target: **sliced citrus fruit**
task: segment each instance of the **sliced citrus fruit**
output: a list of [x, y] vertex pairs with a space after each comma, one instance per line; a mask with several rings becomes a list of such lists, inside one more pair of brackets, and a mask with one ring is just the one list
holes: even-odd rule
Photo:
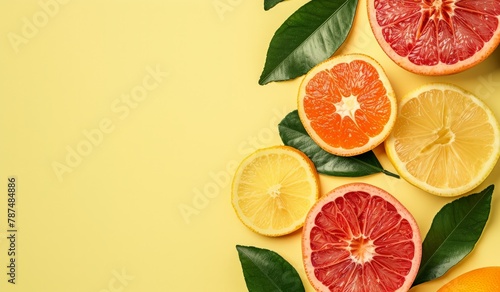
[[244, 159], [240, 164], [234, 175], [232, 186], [232, 204], [239, 219], [252, 230], [260, 234], [268, 236], [279, 236], [288, 234], [302, 227], [307, 213], [311, 206], [316, 202], [319, 195], [319, 179], [314, 165], [305, 154], [289, 146], [275, 146], [267, 148], [259, 149]]
[[457, 277], [446, 284], [436, 292], [472, 292], [476, 291], [479, 292], [500, 291], [500, 267], [496, 266], [489, 267], [484, 267], [475, 269], [465, 273]]
[[477, 64], [488, 57], [500, 43], [500, 2], [495, 0], [367, 0], [369, 22], [376, 39], [385, 53], [396, 63], [407, 70], [415, 73], [427, 75], [442, 75], [460, 72]]
[[321, 198], [311, 209], [307, 216], [302, 235], [302, 246], [305, 271], [310, 282], [317, 291], [382, 291], [386, 292], [397, 291], [408, 291], [414, 280], [420, 265], [422, 248], [420, 231], [416, 222], [407, 209], [394, 197], [387, 192], [373, 185], [362, 183], [350, 183], [334, 189]]
[[473, 189], [484, 181], [498, 161], [500, 150], [500, 140], [499, 125], [494, 115], [485, 103], [470, 93], [452, 84], [434, 83], [422, 86], [408, 94], [400, 101], [398, 119], [392, 132], [385, 142], [385, 148], [389, 159], [402, 177], [412, 184], [430, 193], [443, 196], [457, 196], [465, 193]]
[[299, 88], [298, 101], [298, 113], [304, 127], [312, 139], [322, 148], [326, 151], [339, 156], [354, 156], [371, 150], [383, 142], [393, 127], [396, 118], [397, 102], [390, 83], [382, 67], [371, 57], [360, 54], [347, 54], [332, 57], [312, 68], [305, 76]]

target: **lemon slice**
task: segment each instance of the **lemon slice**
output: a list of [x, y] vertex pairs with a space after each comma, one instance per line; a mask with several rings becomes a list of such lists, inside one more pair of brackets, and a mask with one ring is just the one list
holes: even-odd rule
[[259, 149], [244, 159], [240, 164], [234, 175], [232, 186], [232, 204], [239, 219], [250, 229], [260, 234], [273, 237], [288, 234], [302, 227], [309, 209], [317, 201], [319, 194], [319, 179], [314, 165], [306, 155], [292, 147], [286, 146], [274, 146], [267, 148]]
[[395, 126], [385, 143], [385, 148], [389, 159], [402, 177], [412, 184], [430, 193], [442, 196], [457, 196], [465, 193], [473, 189], [483, 182], [492, 170], [499, 158], [500, 146], [499, 124], [494, 115], [485, 103], [470, 93], [452, 84], [432, 83], [423, 86], [406, 95], [400, 102], [398, 116]]

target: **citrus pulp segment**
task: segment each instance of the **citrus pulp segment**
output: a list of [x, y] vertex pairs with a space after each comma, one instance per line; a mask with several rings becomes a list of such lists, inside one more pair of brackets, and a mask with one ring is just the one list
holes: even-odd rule
[[354, 156], [371, 150], [383, 142], [391, 130], [396, 118], [397, 102], [390, 83], [382, 67], [371, 57], [360, 54], [348, 54], [333, 57], [315, 66], [306, 74], [299, 88], [298, 101], [298, 112], [301, 121], [309, 135], [322, 149], [335, 155], [344, 156]]
[[279, 236], [288, 234], [302, 227], [307, 213], [311, 206], [316, 202], [319, 195], [319, 178], [314, 165], [306, 155], [292, 147], [286, 146], [275, 146], [257, 150], [242, 161], [235, 173], [232, 185], [232, 205], [239, 219], [250, 229], [260, 234], [268, 236]]
[[414, 218], [404, 206], [394, 197], [385, 191], [375, 186], [364, 183], [350, 183], [334, 189], [321, 198], [311, 209], [306, 219], [302, 233], [302, 245], [304, 266], [308, 278], [313, 287], [318, 291], [348, 291], [375, 292], [408, 291], [414, 280], [419, 268], [422, 250], [420, 231]]
[[500, 266], [491, 266], [489, 267], [484, 267], [475, 269], [465, 273], [457, 277], [446, 284], [436, 292], [467, 292], [496, 291], [500, 291]]
[[442, 75], [460, 72], [477, 64], [485, 59], [493, 52], [500, 42], [500, 1], [495, 0], [367, 0], [369, 22], [376, 39], [385, 53], [396, 63], [407, 70], [415, 73], [427, 75]]
[[498, 161], [500, 150], [500, 140], [499, 125], [493, 113], [485, 103], [470, 93], [452, 84], [435, 83], [425, 85], [409, 93], [400, 101], [398, 119], [391, 134], [385, 142], [385, 148], [389, 159], [402, 177], [412, 184], [430, 193], [443, 196], [457, 196], [465, 193], [473, 189], [484, 181]]

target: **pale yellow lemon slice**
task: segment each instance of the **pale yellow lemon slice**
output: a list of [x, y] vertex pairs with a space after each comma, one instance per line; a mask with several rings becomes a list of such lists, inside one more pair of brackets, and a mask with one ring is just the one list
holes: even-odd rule
[[317, 200], [319, 193], [319, 179], [314, 165], [306, 155], [292, 147], [286, 146], [276, 146], [257, 150], [242, 161], [234, 175], [232, 187], [232, 204], [239, 219], [250, 229], [260, 234], [268, 236], [279, 236], [291, 233], [301, 227], [310, 208]]
[[500, 142], [499, 125], [493, 113], [484, 102], [470, 93], [452, 84], [432, 83], [421, 87], [409, 93], [400, 101], [397, 121], [389, 137], [385, 142], [385, 148], [389, 158], [401, 176], [412, 184], [430, 193], [442, 196], [457, 196], [472, 190], [484, 181], [498, 161], [500, 150]]

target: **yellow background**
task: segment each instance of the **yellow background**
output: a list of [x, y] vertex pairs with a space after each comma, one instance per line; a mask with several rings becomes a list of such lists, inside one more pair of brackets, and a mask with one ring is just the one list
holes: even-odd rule
[[[260, 86], [258, 80], [263, 67], [269, 42], [278, 26], [306, 0], [285, 1], [269, 11], [263, 10], [263, 0], [137, 0], [9, 1], [0, 1], [0, 118], [0, 282], [0, 291], [177, 291], [247, 291], [235, 245], [251, 245], [276, 251], [298, 269], [307, 291], [313, 291], [305, 276], [301, 261], [300, 232], [280, 238], [266, 238], [253, 233], [239, 222], [230, 205], [230, 180], [234, 169], [241, 159], [257, 148], [281, 144], [276, 125], [286, 114], [296, 108], [296, 93], [300, 79]], [[366, 20], [365, 1], [360, 1], [353, 31], [339, 53], [360, 52], [373, 56], [383, 65], [398, 96], [424, 83], [435, 81], [453, 82], [482, 97], [500, 118], [500, 53], [499, 49], [480, 65], [463, 73], [445, 77], [420, 77], [404, 71], [387, 58], [374, 39]], [[424, 237], [436, 212], [451, 200], [423, 193], [404, 181], [378, 174], [363, 178], [345, 179], [321, 176], [322, 193], [348, 181], [363, 181], [377, 185], [392, 193], [414, 214]], [[498, 214], [500, 199], [494, 194], [491, 216], [476, 248], [467, 258], [441, 278], [414, 288], [414, 292], [433, 291], [454, 277], [473, 268], [500, 264], [498, 253], [500, 220]], [[17, 285], [7, 284], [7, 177], [14, 175], [18, 181], [17, 206]], [[487, 180], [476, 191], [498, 181], [500, 169], [498, 165]], [[380, 146], [375, 151], [384, 167], [394, 171]], [[130, 95], [141, 101], [129, 100]]]

